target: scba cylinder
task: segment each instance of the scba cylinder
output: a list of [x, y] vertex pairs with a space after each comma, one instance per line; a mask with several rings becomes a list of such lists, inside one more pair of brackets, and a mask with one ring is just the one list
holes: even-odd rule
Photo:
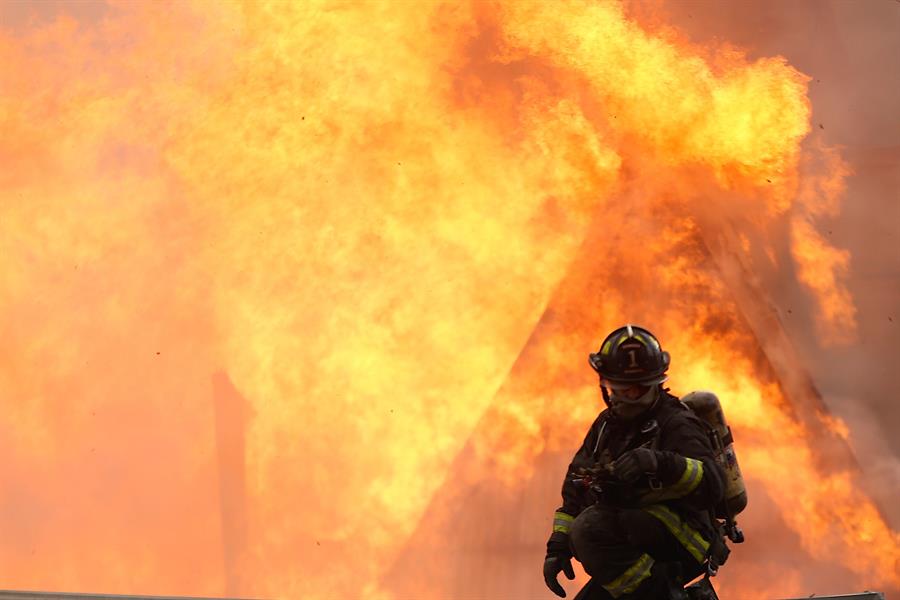
[[699, 417], [711, 426], [714, 430], [719, 443], [716, 449], [716, 460], [722, 468], [726, 477], [725, 501], [716, 508], [717, 517], [724, 518], [738, 514], [746, 508], [748, 499], [745, 485], [736, 456], [733, 435], [728, 425], [718, 397], [713, 392], [703, 391], [693, 391], [681, 399]]

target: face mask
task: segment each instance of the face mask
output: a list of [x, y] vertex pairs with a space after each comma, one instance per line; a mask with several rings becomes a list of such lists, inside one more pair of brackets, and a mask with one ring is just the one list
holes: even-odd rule
[[625, 395], [619, 394], [614, 390], [610, 396], [610, 400], [611, 409], [616, 416], [626, 420], [632, 419], [640, 415], [650, 408], [656, 399], [658, 391], [658, 386], [654, 385], [649, 388], [645, 393], [637, 398], [632, 399]]

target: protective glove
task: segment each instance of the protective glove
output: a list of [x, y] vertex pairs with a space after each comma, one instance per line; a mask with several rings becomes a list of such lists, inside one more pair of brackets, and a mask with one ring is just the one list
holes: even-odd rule
[[569, 535], [561, 532], [553, 532], [547, 544], [547, 554], [544, 563], [543, 571], [545, 582], [549, 589], [563, 599], [566, 595], [565, 591], [559, 583], [557, 578], [560, 571], [564, 572], [567, 578], [571, 580], [575, 578], [574, 571], [571, 562], [572, 555], [569, 544]]
[[656, 475], [658, 468], [658, 460], [656, 451], [646, 448], [636, 448], [625, 453], [616, 460], [613, 466], [614, 473], [617, 478], [626, 483], [632, 484], [638, 481], [642, 475]]

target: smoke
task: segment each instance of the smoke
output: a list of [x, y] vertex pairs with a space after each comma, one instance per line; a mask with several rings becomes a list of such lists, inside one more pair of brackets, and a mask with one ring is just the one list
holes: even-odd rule
[[221, 546], [210, 378], [216, 367], [209, 344], [214, 326], [209, 317], [206, 283], [193, 260], [199, 249], [198, 227], [189, 221], [179, 184], [162, 168], [162, 148], [170, 127], [197, 116], [186, 64], [211, 64], [204, 52], [215, 48], [215, 40], [206, 37], [203, 46], [167, 43], [166, 34], [192, 27], [200, 37], [206, 31], [195, 13], [105, 7], [96, 3], [4, 3], [0, 10], [0, 119], [2, 123], [0, 200], [0, 328], [4, 340], [0, 370], [0, 388], [4, 399], [2, 464], [4, 469], [2, 569], [3, 588], [134, 593], [133, 582], [141, 582], [146, 593], [162, 594], [217, 589], [222, 576]]

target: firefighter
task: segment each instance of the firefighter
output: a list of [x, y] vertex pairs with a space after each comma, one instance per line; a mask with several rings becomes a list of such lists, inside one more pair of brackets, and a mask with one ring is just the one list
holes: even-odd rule
[[723, 499], [724, 477], [716, 461], [706, 425], [663, 386], [670, 360], [655, 337], [644, 328], [627, 324], [608, 335], [597, 353], [590, 354], [589, 363], [599, 376], [602, 395], [607, 408], [598, 415], [571, 463], [562, 487], [563, 504], [555, 513], [543, 570], [546, 585], [561, 598], [566, 595], [557, 578], [561, 571], [573, 580], [571, 558], [578, 559], [592, 579], [577, 598], [638, 600], [666, 598], [673, 581], [688, 581], [706, 572], [709, 556], [722, 564], [726, 550], [712, 510]]

